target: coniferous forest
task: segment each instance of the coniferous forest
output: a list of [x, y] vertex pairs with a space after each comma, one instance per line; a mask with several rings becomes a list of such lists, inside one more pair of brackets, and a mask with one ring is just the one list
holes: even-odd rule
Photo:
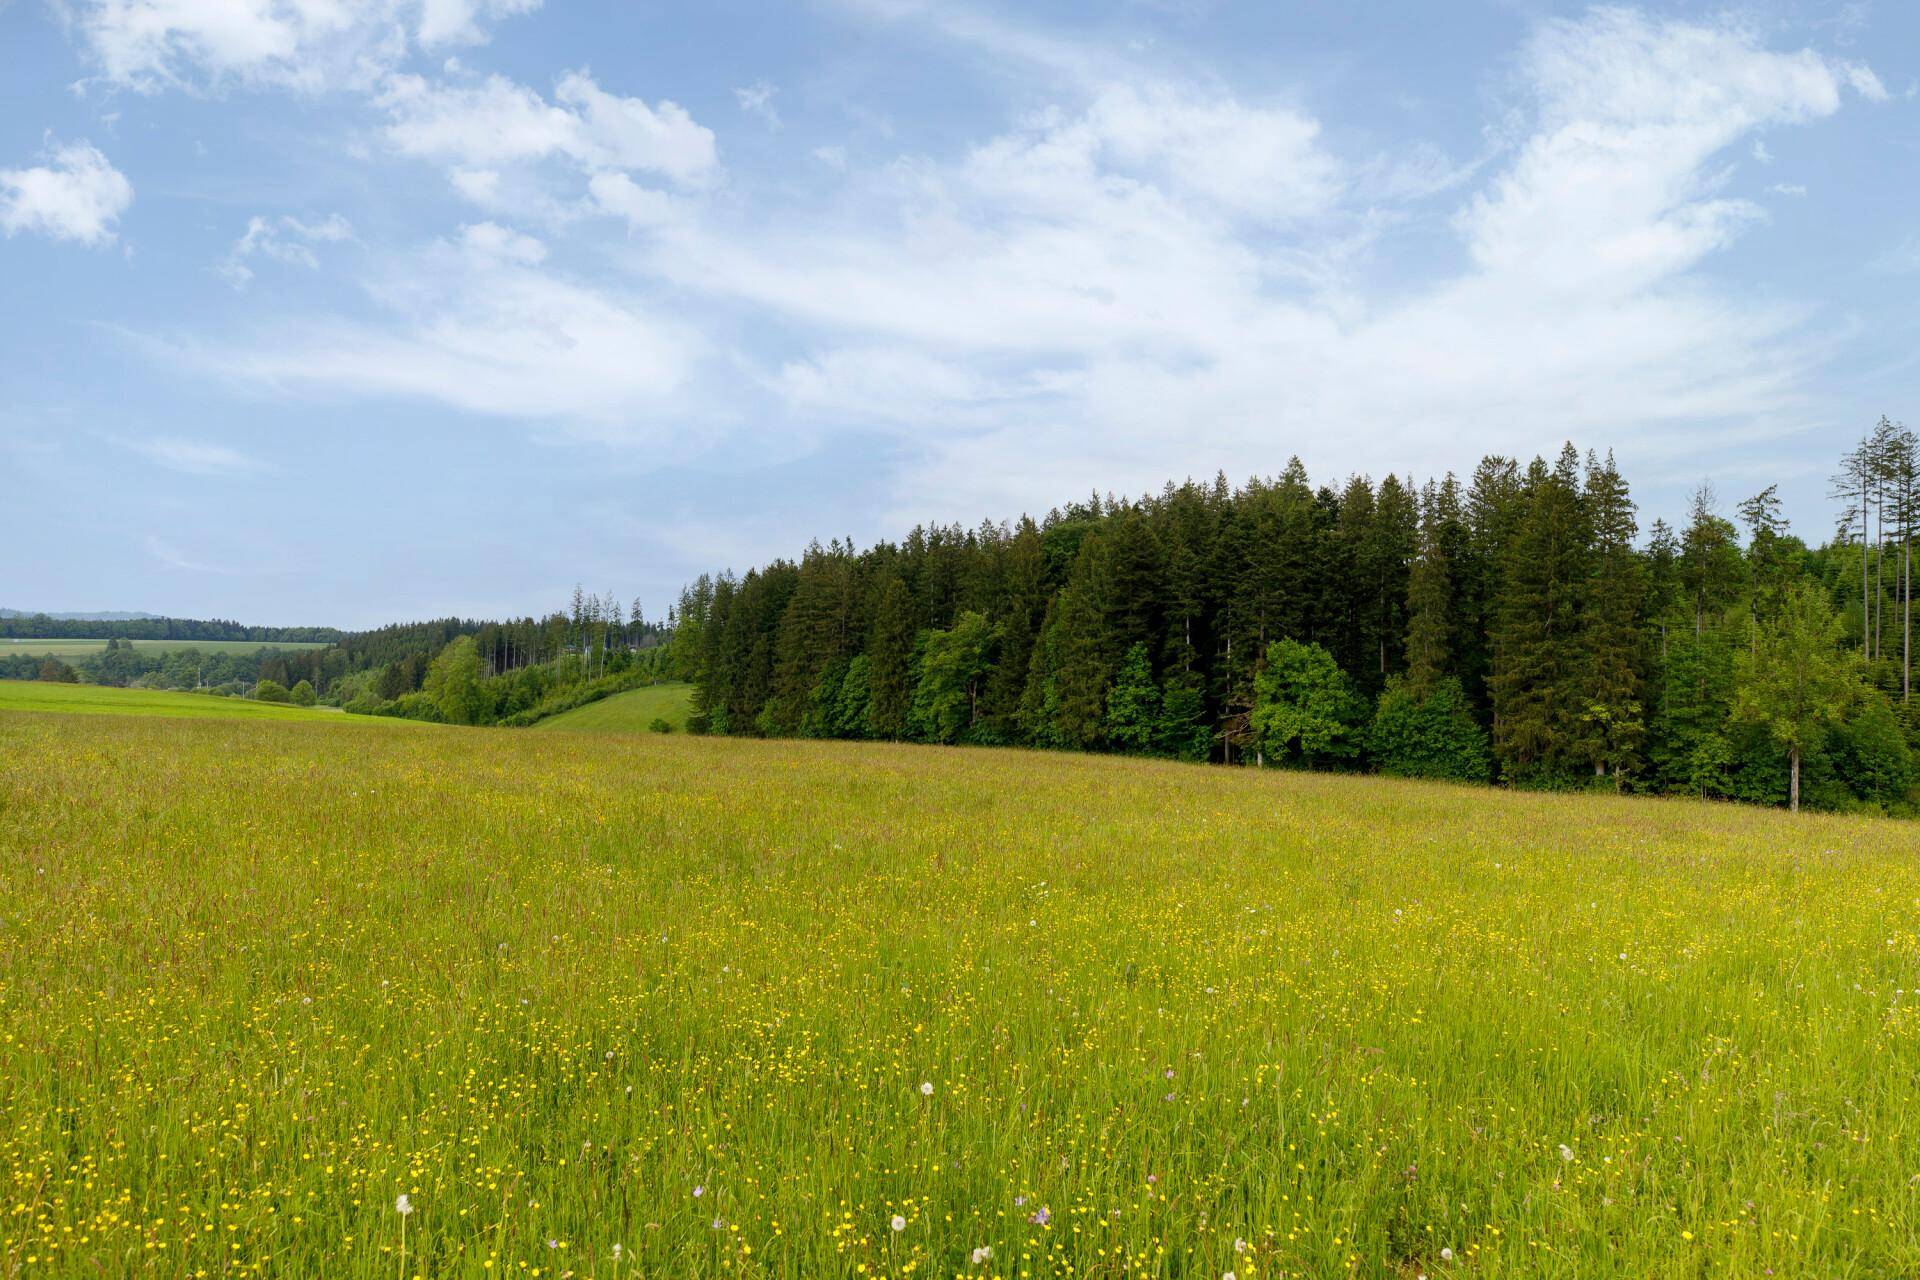
[[1842, 460], [1834, 482], [1837, 532], [1814, 547], [1786, 527], [1773, 486], [1726, 506], [1702, 485], [1678, 527], [1641, 518], [1615, 459], [1567, 446], [1552, 461], [1485, 457], [1469, 476], [1316, 484], [1296, 458], [1276, 478], [1172, 485], [1138, 500], [1093, 497], [1032, 521], [926, 528], [862, 551], [839, 540], [736, 576], [702, 577], [682, 593], [660, 661], [664, 672], [696, 682], [694, 729], [721, 734], [992, 744], [1563, 787], [1682, 793], [1774, 804], [1912, 811], [1919, 716], [1912, 701], [1911, 550], [1917, 516], [1915, 436], [1885, 419]]

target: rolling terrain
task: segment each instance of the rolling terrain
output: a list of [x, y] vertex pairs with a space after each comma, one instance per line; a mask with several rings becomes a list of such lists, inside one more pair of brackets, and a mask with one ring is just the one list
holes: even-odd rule
[[1479, 1276], [1905, 1275], [1920, 1267], [1913, 1116], [1920, 1111], [1920, 869], [1909, 824], [1743, 808], [995, 750], [478, 730], [353, 734], [351, 718], [257, 706], [247, 720], [0, 712], [0, 1269], [23, 1275], [630, 1276]]
[[316, 720], [361, 723], [402, 723], [384, 718], [344, 716], [337, 708], [295, 706], [188, 692], [31, 681], [0, 680], [0, 711], [27, 711], [126, 716], [155, 716], [165, 718]]
[[616, 694], [540, 721], [533, 727], [543, 729], [630, 733], [651, 732], [653, 721], [664, 720], [673, 732], [684, 732], [692, 707], [692, 685], [684, 683], [670, 683], [644, 687]]

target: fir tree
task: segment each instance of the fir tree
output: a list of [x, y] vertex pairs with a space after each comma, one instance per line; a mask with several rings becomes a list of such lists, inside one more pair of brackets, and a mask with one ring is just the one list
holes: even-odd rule
[[1495, 746], [1505, 771], [1518, 779], [1556, 775], [1570, 763], [1570, 734], [1577, 704], [1574, 645], [1579, 633], [1578, 596], [1584, 576], [1588, 533], [1580, 496], [1578, 456], [1569, 445], [1553, 470], [1536, 458], [1527, 475], [1525, 506], [1503, 560], [1492, 646], [1495, 668], [1491, 689], [1495, 714]]
[[880, 589], [873, 622], [869, 659], [869, 732], [876, 738], [898, 740], [906, 734], [912, 690], [910, 669], [914, 639], [911, 604], [905, 584], [897, 575], [889, 575]]
[[1638, 762], [1638, 750], [1645, 731], [1641, 685], [1641, 564], [1632, 544], [1637, 528], [1629, 492], [1610, 454], [1603, 463], [1589, 454], [1583, 505], [1590, 538], [1590, 567], [1582, 595], [1579, 639], [1574, 677], [1577, 714], [1574, 731], [1577, 752], [1590, 764], [1597, 778], [1612, 770], [1617, 786]]

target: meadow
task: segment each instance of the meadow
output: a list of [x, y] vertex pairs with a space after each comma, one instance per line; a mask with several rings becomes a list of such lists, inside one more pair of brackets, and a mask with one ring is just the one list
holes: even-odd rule
[[1912, 825], [1718, 806], [972, 749], [476, 730], [369, 733], [341, 715], [220, 720], [0, 711], [0, 1274], [34, 1276], [623, 1277], [743, 1276], [1622, 1277], [1914, 1275], [1920, 1268], [1920, 869]]
[[692, 684], [676, 682], [644, 687], [616, 694], [537, 722], [534, 728], [603, 732], [649, 732], [655, 720], [664, 720], [673, 732], [684, 732], [692, 709]]
[[[326, 647], [323, 642], [267, 642], [157, 639], [135, 639], [130, 642], [136, 651], [160, 653], [182, 650], [194, 650], [204, 654], [253, 654], [263, 649], [294, 651]], [[106, 639], [56, 639], [0, 638], [0, 656], [56, 657], [69, 662], [104, 651]]]
[[0, 680], [0, 711], [37, 711], [82, 714], [149, 716], [168, 718], [252, 719], [310, 722], [320, 718], [366, 725], [400, 723], [383, 718], [347, 717], [336, 708], [307, 708], [182, 691], [141, 689], [52, 682]]

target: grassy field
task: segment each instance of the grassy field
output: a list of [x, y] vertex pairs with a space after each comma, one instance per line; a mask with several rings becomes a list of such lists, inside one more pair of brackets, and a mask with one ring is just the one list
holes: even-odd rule
[[[321, 642], [274, 642], [137, 639], [131, 642], [136, 650], [146, 652], [167, 652], [176, 650], [193, 649], [205, 654], [224, 653], [255, 653], [261, 649], [280, 650], [305, 650], [326, 647]], [[26, 639], [0, 638], [0, 656], [23, 655], [38, 657], [53, 656], [70, 662], [103, 651], [107, 642], [103, 639]]]
[[1733, 808], [978, 750], [475, 730], [375, 735], [314, 718], [235, 721], [8, 713], [0, 732], [0, 1274], [80, 1276], [850, 1276], [1487, 1277], [1911, 1276], [1920, 1271], [1920, 844], [1914, 826]]
[[684, 732], [691, 709], [692, 685], [682, 683], [671, 683], [645, 687], [614, 695], [539, 722], [534, 727], [538, 729], [558, 729], [603, 732], [647, 732], [654, 719], [665, 719], [675, 732]]
[[320, 707], [304, 708], [179, 691], [135, 689], [45, 682], [0, 680], [0, 711], [39, 711], [86, 714], [150, 716], [173, 718], [254, 719], [308, 721], [319, 719], [387, 724], [409, 723], [374, 717], [346, 717], [336, 708]]

